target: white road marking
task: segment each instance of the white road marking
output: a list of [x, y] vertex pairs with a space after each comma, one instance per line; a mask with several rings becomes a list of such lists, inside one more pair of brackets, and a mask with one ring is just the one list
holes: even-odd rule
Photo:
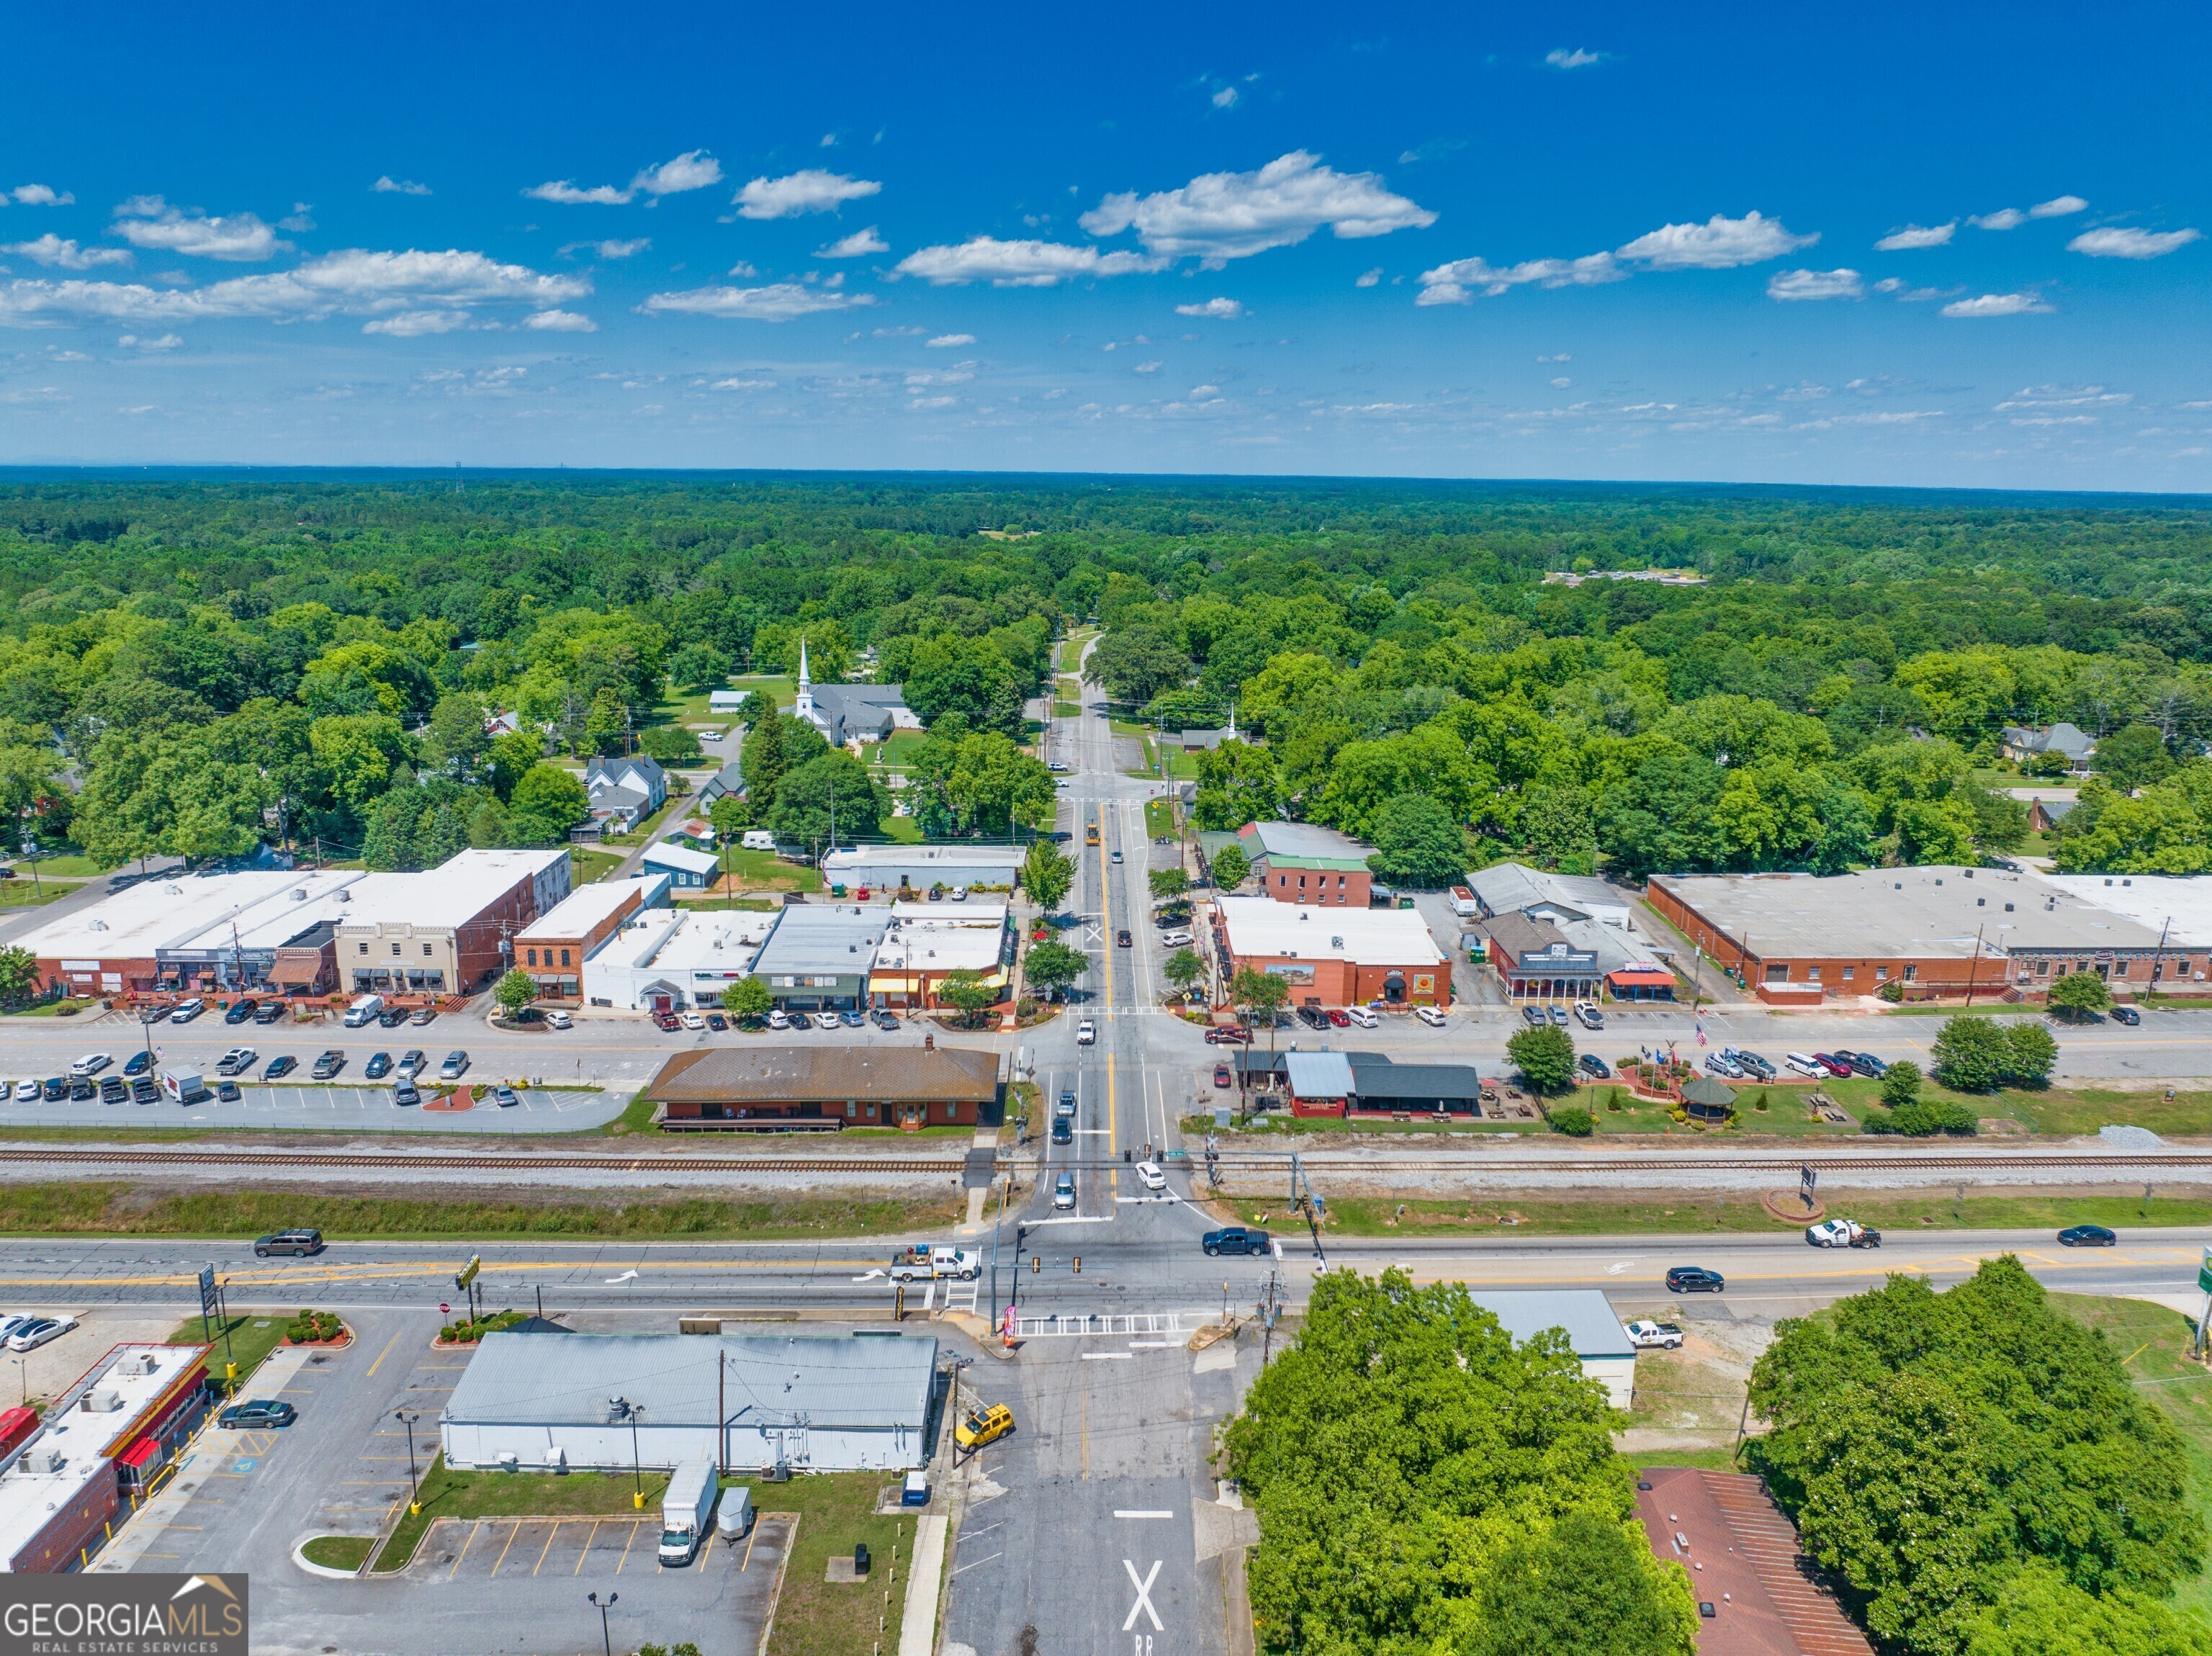
[[853, 1283], [863, 1283], [884, 1277], [884, 1271], [878, 1268], [873, 1268], [863, 1274], [851, 1278]]
[[1171, 1520], [1176, 1515], [1173, 1511], [1161, 1509], [1116, 1509], [1112, 1515], [1118, 1520]]
[[608, 1284], [615, 1284], [638, 1279], [639, 1272], [633, 1269], [626, 1271], [618, 1276], [604, 1279]]
[[1121, 1352], [1087, 1352], [1080, 1354], [1082, 1360], [1133, 1360], [1132, 1354], [1127, 1351]]
[[1123, 1631], [1132, 1631], [1140, 1611], [1149, 1618], [1155, 1631], [1164, 1631], [1164, 1625], [1149, 1599], [1151, 1589], [1159, 1573], [1164, 1561], [1154, 1561], [1150, 1570], [1142, 1579], [1139, 1578], [1133, 1562], [1124, 1559], [1125, 1568], [1138, 1596], [1124, 1623]]

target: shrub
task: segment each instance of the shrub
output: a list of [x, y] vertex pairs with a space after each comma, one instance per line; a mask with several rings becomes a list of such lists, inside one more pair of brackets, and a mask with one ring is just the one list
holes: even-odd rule
[[338, 1338], [343, 1330], [341, 1319], [334, 1313], [303, 1308], [287, 1325], [285, 1338], [295, 1344], [329, 1341]]
[[1620, 1113], [1623, 1109], [1620, 1089], [1614, 1087], [1608, 1095], [1607, 1107], [1609, 1113]]
[[1595, 1119], [1589, 1110], [1580, 1106], [1565, 1106], [1550, 1112], [1549, 1123], [1553, 1131], [1573, 1137], [1586, 1137], [1592, 1136], [1595, 1129]]
[[1978, 1125], [1974, 1113], [1964, 1105], [1916, 1099], [1884, 1114], [1871, 1115], [1865, 1123], [1865, 1131], [1872, 1134], [1923, 1137], [1937, 1134], [1972, 1135]]
[[1769, 1094], [1763, 1089], [1755, 1098], [1753, 1107], [1756, 1111], [1765, 1112], [1770, 1108]]
[[1904, 998], [1902, 984], [1896, 982], [1890, 982], [1881, 986], [1877, 992], [1879, 998], [1891, 1004], [1901, 1003]]
[[1895, 1109], [1911, 1103], [1917, 1098], [1923, 1075], [1917, 1065], [1910, 1060], [1901, 1060], [1890, 1066], [1881, 1083], [1881, 1099], [1885, 1107]]

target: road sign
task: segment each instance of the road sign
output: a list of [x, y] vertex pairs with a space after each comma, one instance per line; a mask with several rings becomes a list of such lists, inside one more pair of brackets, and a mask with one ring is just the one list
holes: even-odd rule
[[2212, 1245], [2204, 1248], [2200, 1265], [2199, 1282], [2200, 1290], [2212, 1295]]
[[438, 1309], [441, 1314], [450, 1314], [450, 1303], [441, 1301]]
[[[198, 1278], [204, 1323], [210, 1323], [218, 1317], [218, 1298], [216, 1280], [215, 1267], [210, 1264], [203, 1268]], [[2208, 1254], [2212, 1256], [2212, 1250], [2209, 1250]]]
[[457, 1275], [455, 1280], [457, 1289], [465, 1290], [479, 1274], [481, 1265], [480, 1256], [471, 1256], [471, 1259]]

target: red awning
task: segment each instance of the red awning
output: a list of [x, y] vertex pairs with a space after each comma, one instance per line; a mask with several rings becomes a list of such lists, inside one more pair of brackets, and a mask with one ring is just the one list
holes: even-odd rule
[[158, 1456], [160, 1446], [153, 1437], [142, 1437], [131, 1446], [119, 1459], [122, 1465], [134, 1470], [143, 1470]]
[[1607, 974], [1607, 981], [1617, 987], [1671, 987], [1675, 980], [1672, 974], [1662, 971], [1627, 969], [1615, 971]]

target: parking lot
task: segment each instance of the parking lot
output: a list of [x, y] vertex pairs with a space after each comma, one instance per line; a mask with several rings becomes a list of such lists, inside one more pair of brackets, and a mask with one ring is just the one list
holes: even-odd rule
[[[670, 1574], [656, 1556], [660, 1529], [657, 1508], [637, 1515], [540, 1519], [442, 1520], [431, 1526], [406, 1576], [417, 1582], [513, 1582], [526, 1579], [550, 1580]], [[731, 1543], [713, 1538], [684, 1570], [708, 1576], [732, 1570], [769, 1583], [790, 1536], [788, 1520], [763, 1517], [756, 1521], [750, 1534]]]
[[[210, 1095], [186, 1106], [163, 1098], [149, 1104], [103, 1103], [100, 1099], [0, 1104], [0, 1125], [176, 1125], [323, 1129], [359, 1127], [395, 1131], [534, 1134], [588, 1129], [617, 1119], [630, 1101], [630, 1089], [523, 1089], [514, 1106], [500, 1107], [490, 1095], [472, 1102], [465, 1090], [441, 1104], [425, 1084], [423, 1105], [396, 1106], [388, 1085], [267, 1085], [241, 1083], [240, 1101], [227, 1102]], [[501, 1077], [471, 1072], [468, 1081], [495, 1084]]]

